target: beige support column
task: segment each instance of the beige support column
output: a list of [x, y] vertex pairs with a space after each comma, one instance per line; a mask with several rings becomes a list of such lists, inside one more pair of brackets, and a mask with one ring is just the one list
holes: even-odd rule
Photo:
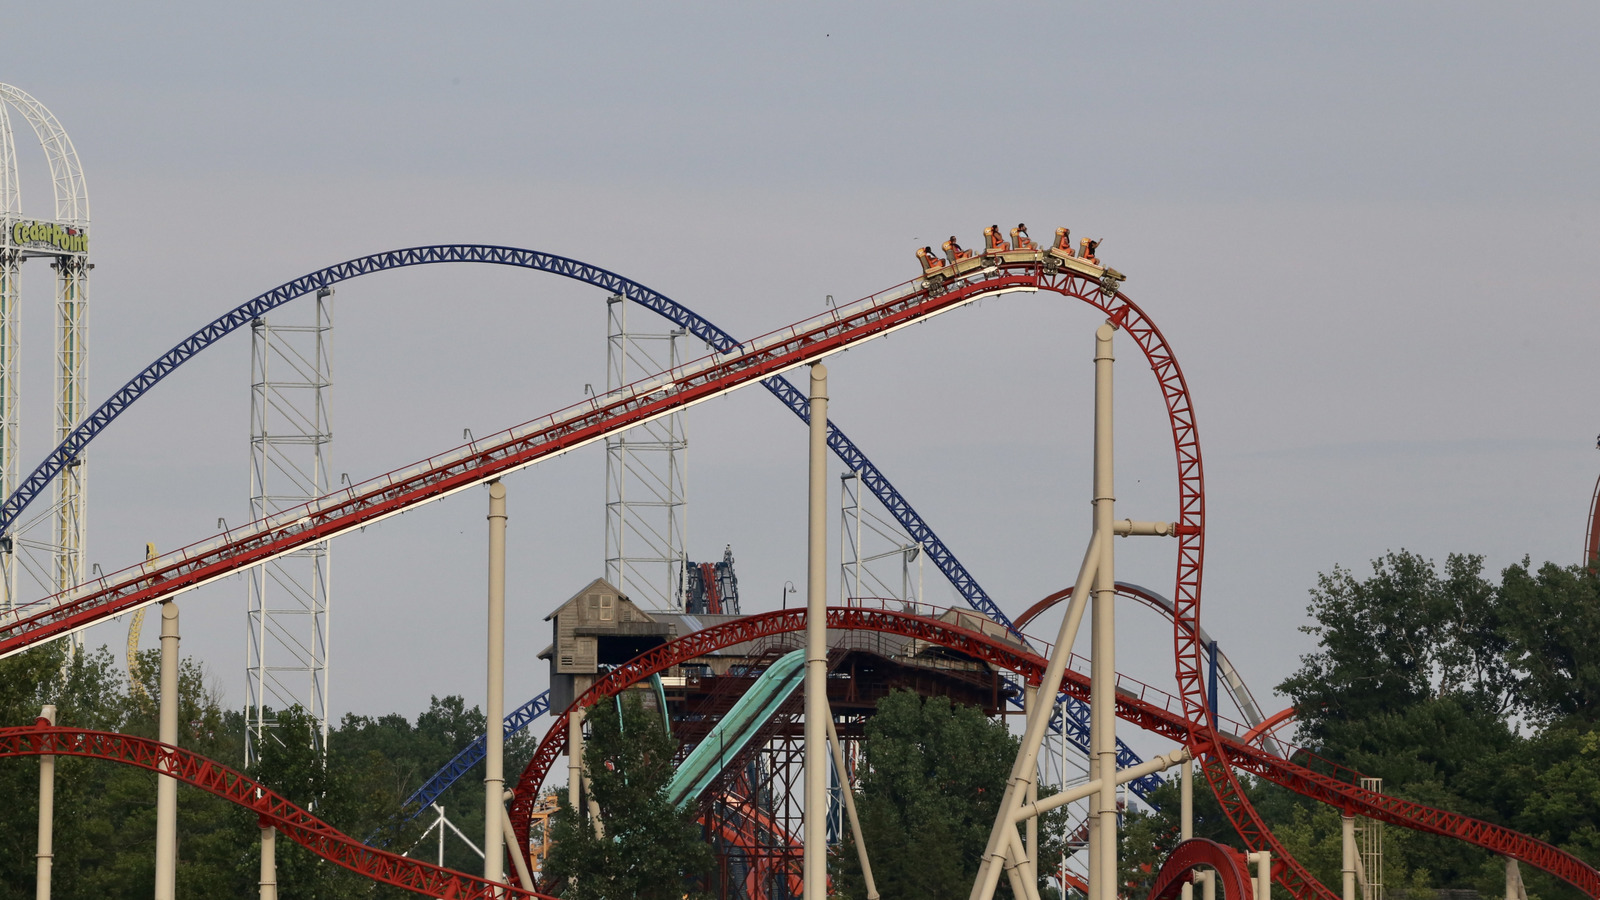
[[1341, 817], [1342, 847], [1342, 900], [1357, 900], [1357, 850], [1355, 837], [1354, 816], [1347, 814]]
[[861, 866], [867, 894], [867, 900], [879, 900], [879, 894], [876, 887], [862, 833], [852, 790], [849, 782], [843, 750], [831, 714], [827, 718], [827, 738], [832, 747], [834, 763], [841, 788], [841, 793], [858, 853], [858, 861]]
[[487, 689], [485, 746], [486, 750], [485, 799], [484, 879], [492, 883], [504, 883], [504, 854], [495, 850], [502, 842], [503, 793], [504, 789], [503, 750], [505, 628], [505, 570], [506, 488], [498, 479], [489, 483], [488, 611], [487, 646]]
[[1505, 862], [1506, 866], [1506, 900], [1527, 900], [1527, 895], [1520, 871], [1520, 866], [1516, 859], [1507, 857]]
[[[1025, 877], [1031, 884], [1037, 884], [1038, 874], [1038, 820], [1036, 816], [1031, 816], [1024, 821]], [[1024, 683], [1024, 709], [1025, 715], [1033, 712], [1039, 700], [1039, 686]], [[1038, 779], [1036, 777], [1028, 782], [1024, 799], [1024, 804], [1035, 804], [1038, 799]]]
[[275, 866], [275, 841], [276, 831], [274, 827], [269, 825], [262, 825], [260, 829], [261, 833], [261, 848], [259, 874], [259, 900], [277, 900], [277, 890]]
[[1271, 851], [1257, 851], [1249, 854], [1249, 861], [1255, 865], [1255, 873], [1253, 887], [1254, 896], [1253, 900], [1270, 900], [1272, 876], [1271, 871]]
[[[568, 720], [568, 744], [569, 780], [567, 793], [568, 807], [574, 817], [578, 817], [575, 821], [581, 825], [582, 803], [584, 741], [583, 728], [585, 709], [580, 705], [572, 710]], [[575, 688], [575, 694], [581, 696], [582, 691]], [[441, 823], [441, 835], [444, 828]]]
[[[159, 604], [161, 615], [161, 636], [159, 723], [158, 737], [162, 743], [176, 746], [178, 736], [179, 668], [179, 612], [175, 602], [168, 600]], [[176, 781], [172, 776], [158, 774], [155, 880], [155, 900], [175, 900], [176, 836]]]
[[[505, 847], [512, 860], [520, 885], [526, 890], [531, 892], [536, 890], [536, 885], [533, 879], [528, 865], [526, 848], [520, 846], [508, 812], [502, 808], [502, 823]], [[504, 795], [507, 801], [513, 798], [512, 792], [508, 791]]]
[[[55, 765], [55, 755], [40, 755], [40, 779], [38, 828], [36, 862], [36, 900], [50, 900], [53, 859], [53, 820]], [[56, 725], [57, 710], [54, 705], [44, 705], [39, 717], [42, 722], [50, 726]]]
[[[1037, 777], [1038, 754], [1049, 722], [1051, 708], [1041, 704], [1036, 711], [1028, 716], [1028, 724], [1018, 756], [1013, 765], [1004, 796], [968, 900], [991, 900], [1003, 871], [1005, 847], [1016, 832], [1014, 816], [1022, 807], [1027, 783]], [[1067, 611], [1058, 630], [1056, 642], [1041, 683], [1060, 685], [1087, 603], [1095, 573], [1100, 563], [1102, 536], [1096, 532], [1086, 551]]]
[[[1096, 454], [1095, 527], [1078, 576], [1066, 615], [1062, 619], [1052, 653], [1041, 681], [1042, 689], [1054, 691], [1062, 679], [1090, 593], [1102, 596], [1101, 567], [1107, 568], [1105, 585], [1111, 585], [1110, 548], [1114, 525], [1110, 499], [1110, 336], [1114, 329], [1108, 324], [1097, 332], [1096, 363], [1097, 390], [1096, 411]], [[1038, 753], [1050, 718], [1050, 707], [1041, 703], [1028, 717], [1028, 723], [968, 900], [991, 900], [1004, 869], [1006, 848], [1016, 837], [1015, 814], [1023, 807], [1029, 784], [1036, 780]], [[1105, 900], [1095, 893], [1093, 873], [1103, 861], [1105, 848], [1095, 841], [1091, 851], [1091, 900]], [[1100, 780], [1104, 795], [1111, 797], [1112, 823], [1115, 819], [1115, 779], [1114, 775]], [[1098, 801], [1091, 805], [1090, 832], [1092, 842], [1098, 832]], [[1109, 699], [1115, 676], [1100, 681]], [[1108, 890], [1114, 900], [1114, 884], [1100, 878], [1101, 890]], [[1115, 734], [1111, 733], [1111, 759], [1115, 760]], [[1109, 846], [1114, 869], [1115, 841]], [[1102, 714], [1115, 713], [1106, 702]], [[1104, 491], [1100, 469], [1105, 468]]]
[[803, 900], [826, 900], [826, 827], [827, 795], [826, 718], [832, 717], [826, 693], [826, 478], [827, 368], [820, 363], [812, 364], [810, 374], [808, 499], [806, 668], [805, 673], [803, 860]]
[[1216, 900], [1216, 871], [1213, 869], [1206, 869], [1199, 873], [1196, 879], [1202, 885], [1202, 900]]
[[592, 780], [585, 774], [582, 780], [583, 788], [591, 821], [592, 829], [597, 839], [603, 839], [605, 835], [605, 830], [601, 814], [601, 810], [592, 788]]
[[1101, 559], [1094, 578], [1094, 595], [1092, 605], [1090, 778], [1100, 780], [1103, 787], [1093, 802], [1089, 836], [1089, 851], [1092, 862], [1090, 883], [1091, 900], [1117, 900], [1117, 838], [1115, 700], [1115, 649], [1114, 626], [1115, 591], [1113, 539], [1114, 515], [1113, 416], [1113, 338], [1116, 328], [1107, 322], [1097, 329], [1095, 363], [1094, 448], [1094, 530], [1101, 539]]
[[[1180, 840], [1190, 840], [1193, 836], [1193, 759], [1185, 759], [1182, 764], [1180, 778]], [[1183, 885], [1181, 891], [1181, 900], [1194, 900], [1194, 886], [1192, 881]]]
[[579, 705], [571, 711], [568, 723], [568, 761], [569, 779], [567, 791], [568, 805], [575, 815], [580, 814], [582, 799], [582, 777], [584, 746], [583, 725], [585, 709]]

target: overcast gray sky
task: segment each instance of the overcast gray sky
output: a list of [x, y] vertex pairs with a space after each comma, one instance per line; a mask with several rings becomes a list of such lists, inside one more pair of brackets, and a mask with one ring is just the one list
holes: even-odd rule
[[[1296, 668], [1308, 588], [1335, 564], [1361, 571], [1385, 550], [1484, 553], [1492, 571], [1521, 558], [1576, 562], [1600, 456], [1594, 449], [1597, 134], [1596, 8], [1588, 4], [817, 4], [790, 5], [233, 3], [17, 5], [0, 34], [0, 79], [32, 93], [60, 117], [82, 156], [95, 214], [91, 387], [96, 400], [212, 316], [290, 278], [356, 255], [424, 242], [483, 241], [554, 251], [614, 269], [681, 301], [736, 334], [757, 334], [912, 277], [915, 248], [956, 232], [970, 245], [991, 222], [1092, 235], [1176, 349], [1194, 394], [1205, 455], [1209, 512], [1204, 619], [1261, 694]], [[1050, 298], [1011, 297], [959, 312], [831, 361], [834, 417], [891, 476], [993, 596], [1014, 613], [1070, 581], [1088, 531], [1091, 312]], [[333, 468], [358, 480], [566, 405], [604, 378], [604, 294], [550, 276], [459, 267], [371, 276], [338, 289]], [[485, 497], [476, 490], [337, 541], [335, 549], [334, 711], [415, 713], [435, 693], [480, 700]], [[139, 559], [145, 540], [170, 549], [247, 518], [249, 338], [239, 334], [188, 366], [117, 423], [92, 451], [90, 558], [108, 571]], [[747, 610], [768, 609], [784, 581], [804, 577], [804, 429], [764, 392], [745, 391], [692, 412], [690, 555], [706, 560], [733, 543]], [[603, 452], [593, 447], [511, 478], [512, 703], [544, 689], [545, 613], [603, 570]], [[1153, 519], [1174, 514], [1174, 466], [1158, 395], [1127, 344], [1119, 384], [1119, 513]], [[204, 658], [233, 702], [243, 702], [245, 583], [234, 578], [184, 597], [185, 652]], [[50, 271], [38, 262], [24, 268], [26, 466], [46, 451]], [[1170, 627], [1130, 612], [1119, 652], [1124, 670], [1170, 686]], [[1170, 591], [1172, 547], [1121, 543], [1119, 577]], [[48, 215], [41, 153], [20, 135], [26, 212]], [[89, 641], [121, 647], [121, 623], [93, 629]]]

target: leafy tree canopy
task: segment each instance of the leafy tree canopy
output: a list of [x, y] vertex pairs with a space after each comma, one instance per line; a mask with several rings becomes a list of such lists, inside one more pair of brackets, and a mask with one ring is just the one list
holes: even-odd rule
[[[990, 721], [980, 710], [937, 697], [925, 699], [910, 691], [896, 691], [881, 699], [867, 725], [862, 747], [865, 765], [856, 802], [875, 881], [883, 900], [960, 900], [969, 894], [1020, 743], [1001, 722]], [[837, 886], [842, 896], [867, 896], [852, 835], [848, 836], [838, 857]], [[1060, 856], [1064, 810], [1048, 815], [1041, 828], [1041, 869]], [[1000, 893], [1009, 897], [1009, 887], [1002, 878]]]
[[681, 900], [692, 893], [692, 880], [709, 872], [713, 859], [691, 809], [679, 810], [669, 801], [666, 790], [672, 778], [676, 741], [664, 730], [659, 713], [645, 710], [636, 692], [629, 692], [619, 701], [602, 701], [586, 711], [589, 732], [582, 755], [588, 795], [599, 809], [598, 824], [586, 810], [572, 811], [564, 796], [550, 826], [553, 845], [543, 867], [547, 878], [566, 880], [562, 895], [569, 900]]
[[[1320, 577], [1309, 608], [1317, 649], [1302, 657], [1302, 667], [1280, 685], [1298, 710], [1300, 739], [1322, 756], [1384, 780], [1384, 792], [1511, 827], [1556, 844], [1594, 863], [1600, 862], [1600, 697], [1600, 578], [1584, 567], [1546, 564], [1534, 571], [1528, 559], [1505, 569], [1497, 583], [1484, 575], [1481, 556], [1450, 555], [1443, 567], [1403, 550], [1375, 560], [1364, 580], [1341, 568]], [[1475, 887], [1487, 893], [1500, 891], [1503, 863], [1461, 842], [1388, 828], [1385, 880], [1392, 886]], [[1338, 858], [1338, 816], [1270, 786], [1262, 786], [1263, 810], [1274, 830], [1329, 868]], [[1576, 896], [1575, 890], [1524, 868], [1530, 891], [1543, 897]]]

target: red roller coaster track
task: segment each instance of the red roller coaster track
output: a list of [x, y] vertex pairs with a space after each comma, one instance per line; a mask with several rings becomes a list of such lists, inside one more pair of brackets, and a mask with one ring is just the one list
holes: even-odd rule
[[1248, 865], [1242, 854], [1233, 849], [1206, 839], [1190, 839], [1179, 844], [1163, 863], [1154, 880], [1148, 900], [1174, 900], [1179, 894], [1183, 885], [1191, 882], [1195, 872], [1203, 868], [1215, 869], [1225, 897], [1252, 900], [1254, 892], [1253, 881], [1249, 876]]
[[477, 877], [376, 849], [342, 833], [240, 773], [206, 758], [154, 740], [114, 733], [49, 726], [42, 718], [33, 726], [0, 729], [0, 757], [58, 755], [103, 759], [166, 774], [257, 813], [263, 825], [271, 825], [294, 841], [317, 855], [371, 879], [431, 896], [456, 900], [498, 900], [507, 896], [549, 898], [545, 895], [495, 884]]
[[[1332, 771], [1330, 775], [1284, 759], [1231, 735], [1218, 735], [1233, 764], [1276, 784], [1344, 811], [1420, 831], [1456, 838], [1543, 869], [1593, 896], [1600, 897], [1600, 872], [1559, 848], [1496, 825], [1360, 788], [1360, 774], [1319, 760], [1315, 763]], [[651, 650], [609, 673], [575, 701], [574, 707], [590, 705], [672, 667], [729, 646], [804, 630], [805, 610], [785, 610], [749, 616], [698, 631]], [[1038, 655], [989, 636], [928, 617], [857, 607], [829, 608], [827, 628], [897, 634], [942, 646], [1017, 674], [1034, 685], [1041, 678], [1047, 662]], [[1143, 729], [1182, 742], [1188, 740], [1195, 726], [1184, 717], [1182, 700], [1148, 686], [1124, 680], [1117, 687], [1117, 716]], [[568, 708], [552, 724], [517, 783], [511, 809], [514, 828], [525, 841], [532, 804], [558, 757], [566, 750]], [[1087, 701], [1090, 681], [1084, 673], [1069, 669], [1059, 689]], [[1284, 874], [1300, 864], [1291, 857], [1274, 853], [1274, 879], [1289, 888], [1294, 884]], [[1303, 882], [1327, 890], [1305, 874]]]
[[[85, 583], [0, 618], [0, 658], [51, 639], [492, 479], [629, 428], [983, 298], [1015, 291], [1049, 291], [1081, 300], [1102, 311], [1138, 345], [1157, 380], [1169, 416], [1177, 465], [1177, 569], [1173, 594], [1175, 670], [1182, 712], [1164, 723], [1203, 760], [1201, 768], [1228, 817], [1248, 847], [1269, 850], [1285, 863], [1275, 877], [1298, 898], [1336, 899], [1327, 888], [1315, 882], [1268, 831], [1242, 791], [1233, 770], [1235, 764], [1254, 771], [1251, 750], [1225, 739], [1216, 729], [1205, 697], [1198, 624], [1204, 542], [1204, 483], [1200, 447], [1192, 402], [1178, 362], [1154, 323], [1109, 280], [1099, 280], [1042, 252], [1009, 252], [942, 283], [914, 281], [667, 372], [520, 427], [326, 497], [146, 563]], [[1346, 796], [1340, 805], [1362, 805]]]
[[1584, 565], [1594, 567], [1597, 556], [1600, 556], [1600, 480], [1597, 480], [1595, 491], [1592, 499], [1585, 542], [1585, 554]]

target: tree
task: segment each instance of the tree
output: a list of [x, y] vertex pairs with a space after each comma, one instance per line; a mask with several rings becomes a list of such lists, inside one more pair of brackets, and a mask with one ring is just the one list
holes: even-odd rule
[[1563, 717], [1573, 717], [1591, 725], [1600, 721], [1600, 627], [1600, 577], [1583, 566], [1562, 567], [1547, 562], [1534, 573], [1527, 558], [1503, 571], [1501, 593], [1507, 612], [1507, 630], [1511, 638], [1513, 663], [1526, 677], [1521, 687], [1523, 711], [1534, 720], [1547, 723]]
[[[857, 805], [875, 881], [883, 900], [960, 900], [968, 895], [991, 831], [1020, 743], [1001, 722], [992, 722], [976, 708], [952, 704], [947, 697], [922, 698], [913, 692], [896, 691], [881, 699], [867, 725], [863, 750], [866, 768], [861, 777]], [[848, 835], [838, 858], [837, 887], [842, 896], [865, 897], [865, 889], [852, 836]], [[1059, 829], [1066, 813], [1057, 810], [1042, 822], [1040, 861], [1044, 869], [1061, 854]], [[1009, 896], [1009, 887], [1002, 878], [1000, 893]]]
[[1442, 577], [1432, 562], [1402, 550], [1374, 561], [1372, 577], [1360, 582], [1342, 567], [1320, 576], [1308, 611], [1317, 623], [1300, 629], [1318, 638], [1318, 651], [1302, 657], [1302, 668], [1278, 687], [1295, 701], [1301, 732], [1331, 752], [1348, 749], [1342, 742], [1360, 739], [1343, 731], [1345, 725], [1402, 713], [1420, 703], [1443, 697], [1453, 698], [1469, 712], [1499, 719], [1514, 700], [1516, 683], [1505, 655], [1509, 642], [1503, 626], [1503, 609], [1495, 586], [1483, 578], [1481, 556], [1449, 555]]
[[659, 713], [647, 712], [635, 692], [619, 700], [602, 701], [586, 710], [590, 733], [585, 742], [583, 760], [590, 797], [599, 808], [599, 823], [592, 821], [587, 809], [574, 811], [564, 799], [550, 826], [553, 845], [545, 864], [546, 876], [567, 881], [562, 896], [571, 900], [682, 900], [690, 891], [692, 880], [709, 872], [713, 857], [691, 810], [679, 810], [667, 797], [667, 788], [673, 776], [676, 743], [662, 727]]

